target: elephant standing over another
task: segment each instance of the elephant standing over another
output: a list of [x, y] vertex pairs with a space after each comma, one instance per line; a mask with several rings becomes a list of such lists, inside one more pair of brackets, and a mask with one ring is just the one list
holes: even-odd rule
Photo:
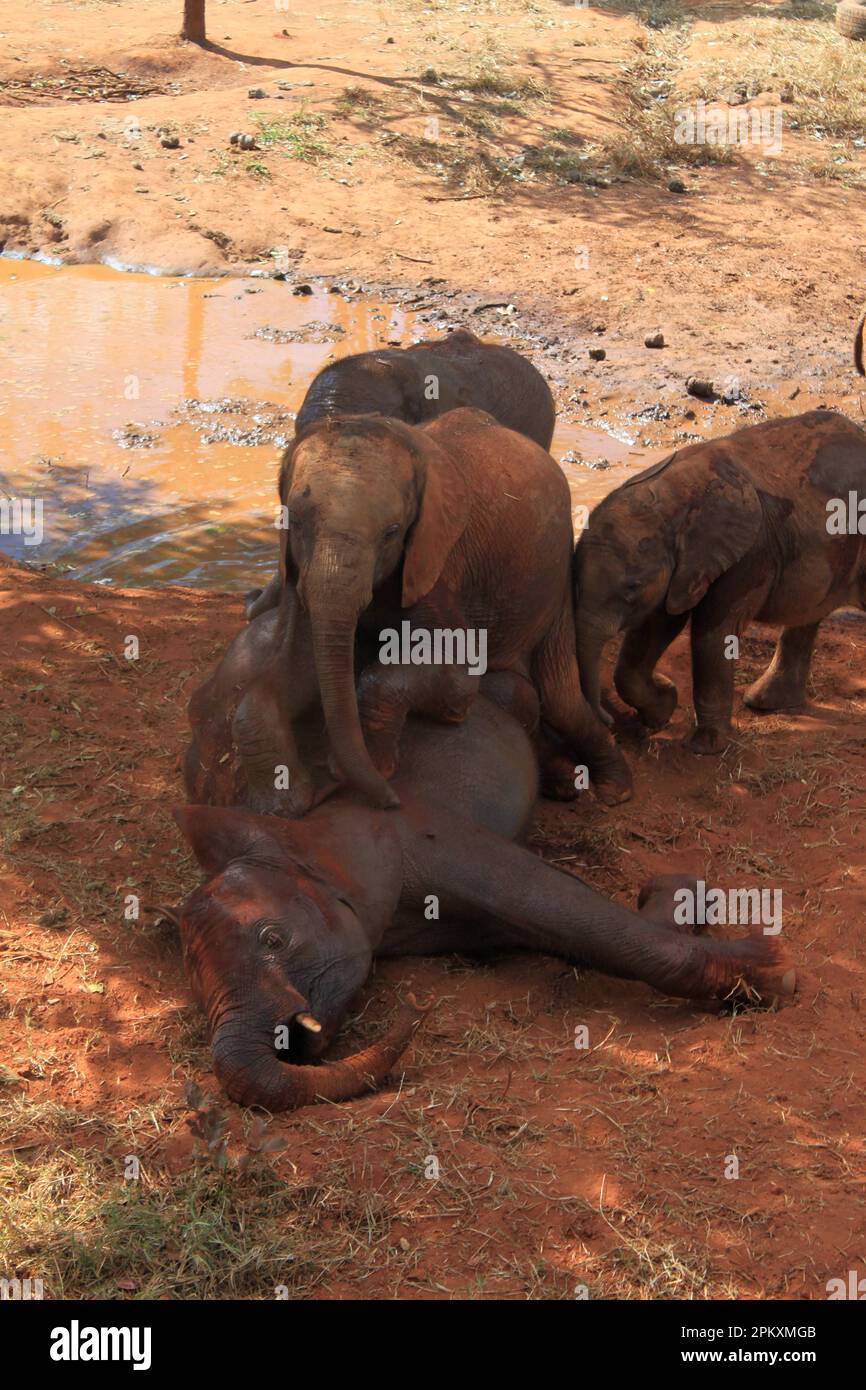
[[577, 651], [583, 689], [591, 706], [602, 716], [599, 666], [606, 641], [625, 631], [614, 675], [616, 691], [652, 729], [667, 723], [678, 701], [675, 685], [653, 668], [691, 616], [693, 695], [697, 726], [690, 739], [693, 752], [720, 753], [729, 736], [736, 666], [729, 640], [753, 620], [783, 627], [771, 665], [745, 694], [747, 706], [768, 712], [803, 704], [811, 657], [820, 621], [840, 606], [866, 607], [866, 507], [859, 513], [863, 527], [833, 524], [842, 507], [848, 518], [851, 497], [866, 499], [866, 432], [834, 412], [820, 410], [747, 428], [720, 439], [688, 446], [643, 471], [608, 495], [593, 511], [575, 551]]
[[[670, 881], [666, 876], [646, 896], [646, 918], [626, 910], [517, 844], [535, 804], [538, 772], [529, 736], [538, 720], [538, 700], [530, 683], [504, 670], [486, 680], [489, 694], [476, 699], [464, 723], [450, 727], [412, 717], [405, 728], [396, 782], [401, 808], [389, 812], [371, 807], [346, 788], [299, 820], [262, 816], [236, 806], [191, 805], [174, 812], [207, 878], [183, 906], [179, 923], [185, 964], [195, 996], [207, 1014], [215, 1071], [232, 1100], [277, 1111], [323, 1099], [342, 1101], [380, 1084], [400, 1056], [425, 1012], [410, 999], [384, 1037], [354, 1056], [313, 1066], [334, 1039], [376, 956], [522, 949], [545, 952], [624, 978], [642, 980], [671, 995], [688, 998], [726, 997], [746, 985], [765, 993], [793, 994], [796, 981], [779, 940], [766, 935], [724, 942], [685, 934], [660, 923], [669, 921]], [[190, 767], [202, 776], [190, 789], [225, 803], [236, 795], [238, 770], [232, 759], [230, 714], [217, 699], [191, 707], [194, 741]], [[278, 616], [271, 611], [245, 628], [228, 657], [230, 679], [210, 681], [210, 689], [229, 692], [243, 672], [252, 672], [276, 634]], [[306, 762], [325, 755], [316, 745], [320, 722], [298, 725]], [[430, 894], [437, 899], [438, 917], [429, 920]]]
[[[483, 341], [462, 328], [443, 339], [418, 343], [406, 348], [378, 349], [342, 358], [322, 368], [309, 387], [294, 424], [296, 440], [322, 420], [345, 415], [376, 414], [419, 425], [458, 407], [473, 407], [487, 412], [500, 424], [526, 436], [546, 450], [551, 446], [555, 421], [555, 403], [543, 375], [523, 356], [508, 347]], [[247, 594], [247, 618], [252, 618], [279, 603], [281, 580], [277, 574], [264, 589]]]
[[[419, 427], [378, 416], [339, 417], [317, 422], [285, 452], [279, 491], [290, 520], [282, 534], [280, 638], [237, 710], [234, 727], [255, 810], [303, 814], [314, 792], [293, 742], [292, 723], [320, 697], [337, 770], [348, 783], [381, 807], [398, 803], [388, 780], [395, 770], [400, 729], [410, 710], [455, 723], [464, 717], [479, 685], [464, 659], [436, 664], [392, 664], [381, 659], [382, 634], [409, 624], [412, 633], [484, 635], [487, 670], [514, 670], [530, 679], [540, 694], [542, 718], [562, 744], [562, 755], [587, 768], [597, 795], [612, 804], [629, 796], [632, 783], [625, 760], [582, 696], [575, 654], [571, 566], [573, 539], [569, 488], [561, 469], [540, 446], [475, 409], [459, 409]], [[274, 791], [275, 763], [289, 767], [289, 791]], [[356, 695], [356, 659], [360, 648], [370, 659]]]

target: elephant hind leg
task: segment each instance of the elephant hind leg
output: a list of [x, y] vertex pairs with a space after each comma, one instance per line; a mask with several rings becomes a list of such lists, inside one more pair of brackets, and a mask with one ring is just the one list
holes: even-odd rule
[[549, 953], [617, 977], [643, 981], [668, 994], [683, 998], [723, 998], [737, 994], [751, 997], [794, 993], [796, 977], [780, 939], [762, 934], [728, 941], [683, 934], [632, 912], [592, 890], [577, 877], [543, 862], [532, 852], [474, 824], [449, 815], [438, 824], [426, 813], [421, 831], [411, 846], [411, 863], [424, 892], [438, 893], [443, 918], [466, 923], [463, 950], [509, 948]]
[[642, 885], [637, 902], [637, 911], [646, 920], [681, 934], [701, 934], [706, 932], [705, 924], [681, 922], [677, 911], [679, 894], [684, 890], [694, 895], [698, 893], [698, 879], [694, 876], [681, 873], [658, 874]]
[[785, 628], [781, 633], [771, 662], [763, 674], [749, 687], [744, 697], [744, 703], [751, 708], [766, 712], [799, 707], [807, 701], [806, 689], [813, 651], [819, 625], [815, 623], [806, 626]]
[[524, 674], [511, 670], [497, 670], [486, 673], [481, 679], [481, 692], [488, 698], [516, 720], [531, 738], [539, 729], [539, 701], [536, 689]]
[[594, 714], [582, 693], [576, 657], [573, 620], [570, 607], [564, 604], [557, 623], [536, 651], [533, 663], [533, 678], [539, 693], [541, 716], [563, 741], [576, 760], [575, 771], [585, 764], [596, 795], [604, 804], [614, 805], [630, 799], [633, 790], [632, 777], [627, 763], [607, 729]]

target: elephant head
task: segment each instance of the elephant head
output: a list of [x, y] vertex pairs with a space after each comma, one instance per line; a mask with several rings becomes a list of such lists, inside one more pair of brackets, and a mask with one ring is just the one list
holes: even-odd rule
[[394, 575], [400, 605], [407, 609], [430, 592], [467, 523], [469, 503], [466, 486], [452, 458], [420, 429], [372, 415], [328, 419], [308, 430], [284, 455], [280, 478], [280, 501], [288, 510], [288, 527], [284, 534], [284, 572], [296, 571], [298, 596], [309, 614], [317, 676], [332, 752], [346, 781], [378, 806], [396, 806], [400, 801], [373, 765], [362, 736], [355, 687], [354, 654], [358, 621], [380, 587]]
[[195, 996], [207, 1015], [215, 1072], [232, 1100], [277, 1111], [306, 1105], [319, 1098], [345, 1100], [381, 1083], [404, 1050], [426, 1012], [411, 997], [402, 1005], [393, 1027], [374, 1045], [341, 1060], [311, 1065], [327, 1048], [370, 969], [373, 948], [358, 913], [362, 891], [336, 864], [326, 875], [311, 853], [310, 833], [290, 824], [238, 809], [194, 806], [176, 808], [174, 814], [209, 879], [187, 899], [179, 919], [185, 967]]
[[746, 474], [718, 447], [699, 445], [670, 455], [617, 488], [594, 509], [575, 549], [575, 578], [577, 654], [583, 693], [594, 711], [608, 724], [612, 721], [601, 706], [600, 669], [605, 644], [620, 633], [635, 628], [660, 608], [673, 616], [687, 613], [701, 601], [711, 584], [743, 558], [759, 538], [763, 516], [761, 498]]

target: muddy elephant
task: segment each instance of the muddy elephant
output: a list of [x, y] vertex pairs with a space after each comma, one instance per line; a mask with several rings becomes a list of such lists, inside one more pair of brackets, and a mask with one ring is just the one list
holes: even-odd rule
[[[541, 374], [524, 356], [507, 347], [483, 341], [462, 328], [439, 340], [421, 342], [404, 349], [379, 349], [345, 357], [324, 367], [312, 381], [296, 419], [295, 432], [298, 438], [319, 421], [339, 415], [374, 414], [400, 419], [409, 424], [421, 424], [458, 407], [474, 407], [485, 411], [500, 423], [548, 449], [552, 441], [556, 409], [550, 389]], [[278, 574], [268, 585], [247, 595], [247, 616], [251, 618], [279, 603], [280, 578]]]
[[866, 596], [866, 516], [851, 512], [851, 497], [866, 499], [866, 434], [857, 426], [831, 411], [816, 411], [747, 428], [720, 439], [688, 446], [630, 479], [595, 507], [575, 551], [576, 619], [581, 680], [588, 701], [600, 715], [600, 662], [606, 641], [625, 632], [614, 673], [615, 690], [652, 729], [665, 725], [677, 704], [675, 685], [653, 668], [691, 616], [691, 656], [696, 726], [690, 740], [694, 752], [715, 754], [725, 746], [730, 728], [738, 636], [752, 619], [782, 628], [772, 662], [744, 696], [748, 706], [765, 711], [796, 707], [804, 702], [811, 656], [820, 620], [842, 605], [863, 607]]
[[[631, 781], [624, 758], [582, 697], [574, 651], [573, 601], [570, 574], [573, 541], [569, 487], [560, 468], [540, 446], [474, 409], [459, 409], [419, 427], [378, 416], [340, 417], [315, 424], [285, 452], [279, 490], [289, 521], [283, 540], [280, 647], [238, 709], [236, 728], [255, 810], [299, 814], [309, 806], [310, 788], [303, 767], [289, 752], [290, 790], [275, 790], [273, 745], [291, 746], [290, 724], [320, 695], [335, 762], [344, 779], [378, 805], [396, 805], [397, 797], [388, 780], [394, 772], [401, 724], [411, 709], [448, 722], [462, 720], [478, 688], [479, 668], [516, 670], [531, 679], [539, 691], [543, 718], [572, 764], [587, 768], [597, 795], [612, 804], [630, 795]], [[356, 691], [356, 658], [365, 645], [372, 658]]]
[[[647, 895], [647, 918], [608, 901], [569, 874], [550, 866], [517, 843], [536, 800], [537, 768], [529, 735], [539, 712], [534, 688], [521, 677], [502, 671], [487, 681], [496, 702], [481, 695], [462, 724], [450, 727], [411, 717], [404, 732], [398, 775], [399, 811], [374, 809], [345, 788], [300, 820], [261, 816], [241, 807], [190, 805], [174, 813], [206, 876], [179, 913], [184, 960], [194, 994], [207, 1015], [215, 1071], [232, 1100], [277, 1111], [323, 1099], [342, 1101], [378, 1085], [393, 1067], [423, 1017], [424, 1007], [407, 1000], [386, 1035], [352, 1057], [321, 1062], [377, 956], [522, 949], [545, 952], [623, 978], [641, 980], [670, 995], [688, 998], [725, 997], [747, 986], [762, 994], [792, 994], [796, 981], [777, 938], [761, 935], [728, 942], [680, 934], [665, 925], [667, 882]], [[223, 781], [225, 800], [234, 785], [227, 719], [207, 732], [196, 729], [198, 748], [207, 748], [206, 779], [213, 790]], [[304, 745], [309, 762], [324, 755]], [[316, 742], [315, 720], [303, 736]], [[273, 624], [273, 613], [256, 620]]]

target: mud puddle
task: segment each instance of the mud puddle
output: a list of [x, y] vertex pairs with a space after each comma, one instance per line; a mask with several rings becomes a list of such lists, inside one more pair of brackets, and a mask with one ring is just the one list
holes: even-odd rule
[[[72, 578], [137, 586], [179, 583], [219, 589], [245, 589], [269, 576], [276, 548], [273, 526], [277, 458], [293, 432], [294, 416], [316, 371], [337, 356], [435, 335], [408, 310], [337, 287], [310, 285], [304, 294], [276, 279], [193, 279], [120, 272], [100, 266], [56, 266], [0, 259], [0, 550], [18, 560], [60, 565]], [[651, 457], [611, 434], [564, 423], [558, 428], [552, 452], [562, 460], [577, 505], [590, 506]]]

